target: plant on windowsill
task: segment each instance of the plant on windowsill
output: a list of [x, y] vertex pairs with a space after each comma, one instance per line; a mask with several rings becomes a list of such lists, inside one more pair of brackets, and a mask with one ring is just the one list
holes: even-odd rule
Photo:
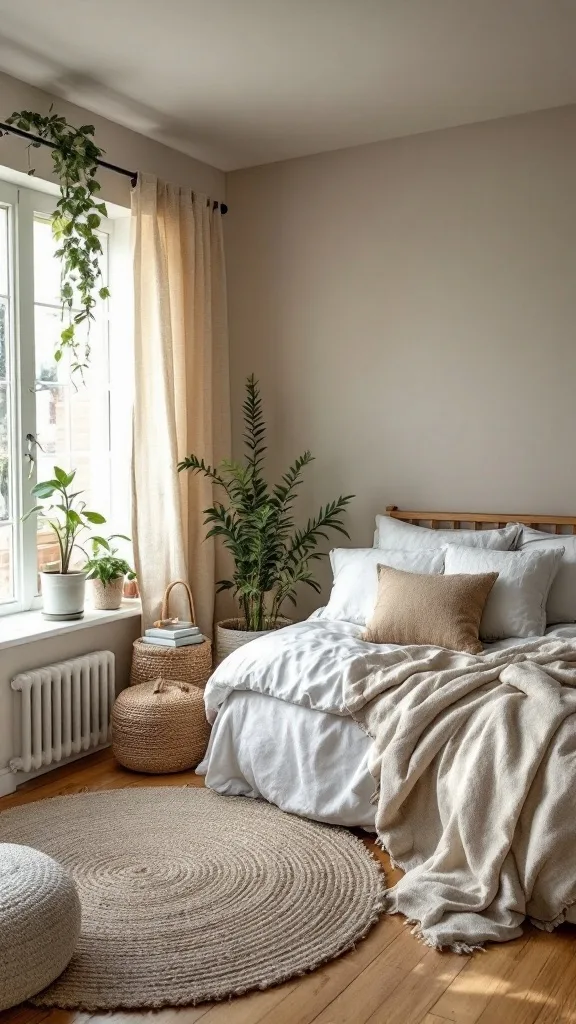
[[102, 610], [115, 610], [121, 607], [125, 579], [132, 581], [136, 579], [136, 574], [127, 561], [118, 556], [118, 549], [112, 547], [110, 542], [115, 539], [131, 540], [124, 535], [116, 534], [107, 538], [99, 537], [91, 537], [89, 543], [93, 552], [87, 558], [84, 570], [87, 574], [86, 579], [92, 582], [94, 608]]
[[[89, 329], [98, 297], [103, 300], [109, 297], [109, 290], [103, 283], [100, 261], [103, 251], [97, 232], [102, 216], [107, 216], [106, 206], [97, 197], [101, 185], [96, 179], [99, 161], [104, 151], [93, 142], [94, 126], [84, 125], [78, 128], [68, 123], [65, 117], [52, 113], [52, 106], [47, 116], [27, 110], [14, 113], [6, 119], [6, 123], [28, 133], [32, 132], [52, 145], [52, 159], [60, 184], [60, 197], [52, 217], [52, 233], [59, 246], [55, 254], [61, 261], [61, 277], [60, 292], [63, 320], [66, 318], [54, 356], [56, 361], [60, 361], [65, 351], [71, 351], [71, 372], [82, 376], [90, 361]], [[79, 339], [77, 331], [84, 324], [87, 329], [84, 342]], [[75, 302], [81, 306], [79, 313], [72, 312]], [[31, 142], [30, 147], [38, 148], [42, 143]]]
[[235, 567], [232, 579], [219, 581], [217, 591], [232, 590], [241, 610], [241, 617], [217, 623], [217, 662], [221, 661], [228, 653], [265, 632], [280, 628], [290, 621], [281, 617], [282, 604], [287, 600], [296, 605], [296, 585], [303, 583], [320, 593], [320, 588], [309, 565], [323, 555], [316, 550], [320, 541], [327, 538], [326, 530], [334, 530], [349, 537], [340, 517], [353, 495], [341, 496], [326, 505], [302, 528], [295, 528], [293, 511], [303, 468], [313, 461], [313, 455], [307, 450], [287, 470], [280, 483], [270, 488], [263, 476], [266, 431], [258, 382], [252, 374], [246, 381], [246, 399], [243, 406], [245, 427], [244, 442], [247, 453], [244, 464], [226, 460], [217, 468], [213, 468], [193, 454], [177, 465], [179, 472], [187, 469], [202, 473], [226, 492], [227, 504], [215, 501], [212, 507], [205, 510], [205, 525], [211, 525], [206, 537], [221, 537], [225, 546], [233, 556]]
[[53, 479], [37, 483], [32, 489], [31, 494], [41, 501], [55, 500], [48, 504], [38, 504], [24, 516], [25, 520], [34, 515], [53, 530], [57, 540], [60, 556], [59, 570], [45, 569], [40, 572], [44, 617], [51, 620], [69, 620], [83, 618], [84, 612], [86, 569], [70, 568], [74, 550], [78, 545], [79, 536], [94, 525], [104, 524], [107, 520], [101, 514], [87, 509], [84, 501], [80, 499], [81, 491], [69, 493], [76, 474], [75, 470], [68, 473], [55, 465]]

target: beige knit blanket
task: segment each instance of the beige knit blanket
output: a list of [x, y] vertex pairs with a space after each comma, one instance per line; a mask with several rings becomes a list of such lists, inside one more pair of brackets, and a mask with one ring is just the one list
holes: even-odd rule
[[564, 920], [566, 910], [576, 898], [576, 642], [543, 639], [487, 655], [465, 655], [430, 647], [407, 647], [387, 656], [380, 671], [357, 678], [347, 676], [344, 702], [355, 719], [374, 739], [369, 767], [377, 782], [376, 826], [383, 846], [406, 874], [387, 894], [387, 911], [404, 913], [425, 943], [466, 953], [489, 940], [503, 941], [518, 936], [526, 915], [541, 929], [551, 930]]

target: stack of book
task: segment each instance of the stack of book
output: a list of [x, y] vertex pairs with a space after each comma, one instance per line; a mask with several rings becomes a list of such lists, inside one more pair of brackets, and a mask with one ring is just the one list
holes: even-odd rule
[[203, 643], [205, 638], [197, 626], [190, 622], [177, 622], [153, 627], [146, 630], [143, 639], [144, 643], [168, 647], [180, 647]]

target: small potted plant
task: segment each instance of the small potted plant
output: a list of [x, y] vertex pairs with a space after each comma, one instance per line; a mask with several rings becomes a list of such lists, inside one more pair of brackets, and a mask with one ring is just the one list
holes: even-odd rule
[[93, 604], [95, 609], [106, 610], [115, 610], [121, 607], [125, 579], [132, 581], [136, 579], [136, 574], [127, 561], [118, 556], [118, 549], [111, 547], [110, 543], [114, 538], [129, 540], [128, 536], [116, 534], [108, 538], [98, 537], [92, 537], [89, 542], [93, 552], [88, 558], [84, 568], [87, 575], [87, 580], [92, 582]]
[[37, 483], [32, 489], [32, 494], [47, 504], [37, 505], [27, 513], [24, 520], [35, 514], [54, 531], [58, 544], [60, 557], [58, 569], [45, 569], [40, 572], [44, 617], [53, 620], [69, 620], [83, 618], [84, 612], [86, 570], [71, 567], [72, 556], [80, 534], [92, 526], [105, 523], [105, 516], [87, 509], [84, 501], [79, 499], [82, 492], [69, 493], [75, 476], [75, 471], [68, 473], [55, 465], [53, 479]]
[[216, 624], [217, 663], [233, 650], [268, 631], [278, 629], [290, 623], [280, 613], [286, 599], [296, 605], [296, 586], [302, 582], [317, 592], [321, 589], [311, 570], [311, 563], [323, 556], [317, 549], [320, 541], [326, 539], [328, 530], [334, 530], [348, 537], [341, 516], [354, 495], [341, 496], [330, 502], [302, 528], [296, 527], [293, 512], [303, 470], [314, 458], [307, 450], [289, 467], [279, 483], [270, 488], [262, 474], [266, 448], [265, 425], [258, 382], [253, 375], [246, 382], [246, 399], [243, 406], [245, 427], [244, 436], [246, 455], [244, 463], [225, 461], [217, 469], [208, 465], [193, 454], [178, 464], [178, 471], [189, 470], [202, 473], [223, 490], [227, 504], [216, 500], [211, 508], [204, 510], [205, 524], [210, 526], [207, 537], [219, 536], [234, 558], [233, 579], [218, 581], [218, 591], [232, 590], [242, 612], [239, 618], [225, 620]]

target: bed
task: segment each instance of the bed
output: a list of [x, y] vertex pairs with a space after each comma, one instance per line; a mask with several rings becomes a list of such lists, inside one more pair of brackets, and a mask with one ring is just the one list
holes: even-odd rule
[[[223, 794], [265, 798], [285, 810], [331, 824], [375, 830], [377, 777], [374, 758], [375, 742], [360, 714], [354, 717], [343, 691], [350, 688], [350, 665], [358, 665], [358, 644], [362, 643], [363, 627], [352, 622], [327, 618], [321, 608], [309, 620], [252, 643], [222, 664], [206, 686], [206, 713], [213, 726], [207, 754], [197, 771], [206, 776], [206, 785]], [[432, 530], [450, 529], [460, 542], [463, 530], [505, 529], [507, 523], [521, 524], [529, 541], [546, 546], [538, 537], [548, 535], [572, 550], [576, 533], [576, 517], [524, 516], [469, 513], [403, 512], [392, 506], [386, 512], [391, 519]], [[507, 636], [483, 645], [488, 662], [503, 662], [514, 648], [520, 652], [519, 661], [532, 657], [526, 637]], [[569, 623], [555, 622], [544, 630], [545, 649], [576, 647], [576, 614]], [[435, 932], [431, 926], [423, 937], [432, 944], [466, 950], [474, 946], [453, 930]], [[480, 944], [488, 938], [510, 938], [518, 933], [516, 924], [508, 922], [504, 929], [486, 928], [479, 938]], [[390, 644], [375, 649], [369, 672], [378, 674], [380, 659], [395, 655]], [[561, 918], [576, 921], [575, 908], [563, 905]], [[348, 681], [344, 686], [339, 666], [347, 666]], [[565, 903], [572, 902], [571, 892], [562, 897]], [[420, 921], [418, 910], [411, 916]], [[576, 862], [573, 881], [576, 889]]]

